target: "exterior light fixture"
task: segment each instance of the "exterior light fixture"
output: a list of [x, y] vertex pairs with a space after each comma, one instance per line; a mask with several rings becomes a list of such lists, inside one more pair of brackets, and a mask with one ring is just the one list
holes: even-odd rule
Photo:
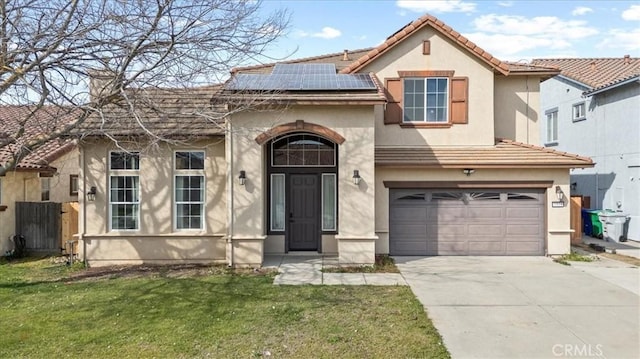
[[352, 179], [354, 184], [355, 184], [356, 186], [360, 184], [361, 178], [359, 174], [359, 170], [354, 170]]
[[241, 185], [245, 185], [246, 181], [246, 172], [243, 170], [242, 169], [239, 173], [239, 177], [238, 177], [240, 186]]
[[469, 176], [475, 172], [475, 170], [471, 168], [465, 168], [464, 170], [463, 168], [463, 173], [467, 176]]
[[562, 202], [564, 197], [564, 194], [560, 186], [556, 186], [555, 190], [558, 200]]
[[96, 197], [97, 191], [97, 190], [96, 186], [91, 186], [89, 191], [87, 193], [87, 201], [92, 202], [94, 202]]

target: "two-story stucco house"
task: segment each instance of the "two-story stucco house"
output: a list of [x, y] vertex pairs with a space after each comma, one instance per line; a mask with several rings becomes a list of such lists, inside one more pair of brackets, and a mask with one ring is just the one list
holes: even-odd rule
[[561, 74], [541, 83], [541, 110], [543, 114], [541, 141], [547, 148], [578, 153], [591, 157], [596, 165], [592, 168], [576, 169], [571, 172], [571, 194], [589, 197], [591, 208], [621, 211], [630, 216], [627, 238], [640, 240], [640, 58], [625, 57], [619, 58], [590, 58], [538, 59], [533, 62], [539, 65], [556, 67], [561, 70]]
[[[569, 252], [569, 170], [593, 165], [590, 159], [533, 145], [539, 143], [539, 82], [558, 73], [554, 68], [507, 63], [495, 58], [434, 17], [426, 15], [397, 31], [378, 47], [275, 64], [235, 69], [230, 79], [218, 90], [168, 91], [164, 94], [169, 115], [158, 116], [141, 108], [135, 122], [183, 139], [150, 147], [136, 141], [114, 143], [100, 135], [111, 127], [111, 137], [134, 135], [125, 117], [112, 124], [101, 118], [100, 131], [83, 133], [81, 164], [81, 184], [83, 193], [92, 192], [92, 201], [83, 200], [80, 227], [81, 250], [90, 264], [190, 261], [259, 266], [266, 254], [306, 251], [337, 254], [341, 263], [373, 264], [375, 254], [408, 255], [543, 255]], [[226, 108], [222, 119], [215, 109]]]

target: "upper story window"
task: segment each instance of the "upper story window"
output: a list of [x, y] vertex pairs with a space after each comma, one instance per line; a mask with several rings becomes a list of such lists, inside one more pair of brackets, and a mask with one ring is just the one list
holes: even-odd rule
[[587, 119], [586, 118], [586, 107], [585, 102], [581, 102], [581, 103], [574, 104], [572, 108], [572, 120], [575, 122], [583, 120]]
[[137, 152], [112, 151], [110, 154], [110, 170], [139, 170], [139, 153]]
[[557, 144], [558, 138], [558, 109], [554, 108], [545, 112], [546, 118], [546, 139], [545, 144], [549, 146], [549, 145], [553, 145]]
[[77, 196], [78, 194], [78, 190], [79, 186], [78, 181], [78, 175], [73, 174], [69, 176], [70, 190], [70, 195], [73, 196]]
[[297, 134], [293, 135], [286, 135], [272, 142], [272, 167], [334, 167], [336, 162], [336, 144], [331, 141], [315, 135], [307, 134]]
[[429, 77], [425, 78], [405, 78], [403, 86], [404, 113], [403, 122], [427, 122], [444, 123], [448, 122], [449, 84], [449, 79], [440, 77]]

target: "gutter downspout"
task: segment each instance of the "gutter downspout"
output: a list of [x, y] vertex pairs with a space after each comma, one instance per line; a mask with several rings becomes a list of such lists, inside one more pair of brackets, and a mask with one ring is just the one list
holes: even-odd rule
[[233, 268], [233, 258], [234, 254], [233, 247], [234, 223], [234, 196], [233, 155], [233, 142], [232, 125], [230, 119], [227, 119], [227, 135], [229, 143], [229, 153], [227, 177], [228, 189], [229, 187], [228, 196], [228, 220], [229, 226], [228, 230], [227, 243], [228, 249], [227, 251], [229, 256], [228, 261], [228, 266]]
[[87, 226], [86, 217], [86, 195], [87, 191], [86, 174], [86, 158], [85, 153], [83, 147], [79, 146], [80, 150], [81, 165], [80, 172], [80, 177], [82, 180], [82, 193], [79, 192], [78, 199], [82, 201], [81, 205], [82, 211], [82, 229], [79, 233], [78, 240], [82, 241], [83, 251], [83, 263], [86, 268], [88, 266], [87, 253], [87, 245], [84, 237], [86, 233], [86, 224]]

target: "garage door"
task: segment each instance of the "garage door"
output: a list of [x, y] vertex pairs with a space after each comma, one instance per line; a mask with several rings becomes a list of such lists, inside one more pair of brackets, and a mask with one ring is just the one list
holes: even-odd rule
[[501, 190], [489, 189], [460, 190], [390, 189], [390, 254], [395, 255], [544, 255], [544, 190]]

